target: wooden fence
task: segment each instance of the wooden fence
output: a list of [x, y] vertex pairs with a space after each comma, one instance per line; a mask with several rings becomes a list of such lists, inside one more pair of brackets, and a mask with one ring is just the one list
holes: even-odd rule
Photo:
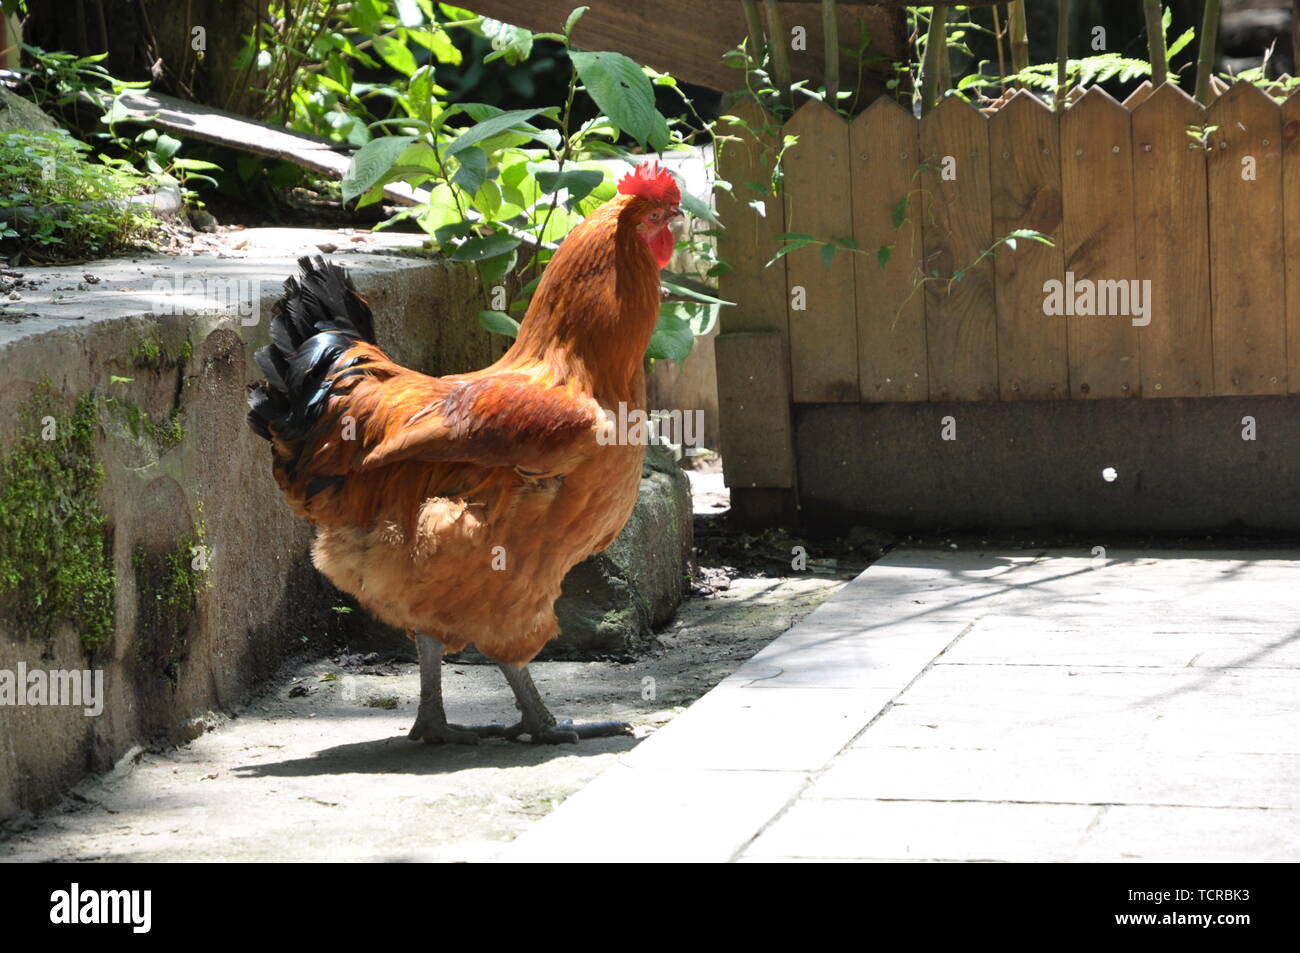
[[[724, 454], [731, 486], [790, 487], [794, 471], [793, 455], [773, 446], [773, 436], [789, 432], [789, 404], [835, 402], [962, 401], [1180, 397], [1300, 393], [1300, 93], [1281, 103], [1249, 84], [1240, 82], [1203, 108], [1173, 85], [1141, 88], [1121, 104], [1095, 86], [1059, 115], [1025, 92], [989, 116], [953, 97], [919, 120], [884, 96], [849, 123], [816, 101], [804, 105], [778, 131], [751, 102], [733, 109], [767, 140], [767, 149], [747, 134], [724, 148], [720, 174], [734, 185], [721, 210], [728, 227], [721, 252], [733, 269], [721, 280], [722, 294], [738, 306], [724, 309], [718, 355]], [[1128, 315], [1046, 314], [1048, 281], [1081, 290], [1086, 282], [1150, 282], [1146, 325]], [[782, 232], [855, 240], [868, 254], [837, 253], [828, 268], [812, 245], [767, 266]], [[799, 138], [784, 154], [783, 202], [770, 197], [760, 217], [750, 183], [765, 179], [782, 134]], [[970, 268], [981, 251], [1018, 227], [1051, 235], [1055, 246], [1023, 241]], [[962, 269], [962, 280], [917, 282], [920, 275], [951, 276]], [[895, 207], [907, 195], [906, 220], [895, 228]], [[893, 245], [887, 266], [877, 264], [876, 249]]]

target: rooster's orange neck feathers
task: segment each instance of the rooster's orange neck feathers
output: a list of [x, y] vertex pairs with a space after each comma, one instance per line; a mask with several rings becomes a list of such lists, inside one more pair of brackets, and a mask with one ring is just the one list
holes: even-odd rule
[[607, 406], [622, 400], [636, 407], [644, 404], [643, 356], [657, 321], [660, 296], [659, 266], [649, 244], [636, 232], [651, 200], [625, 192], [601, 207], [571, 232], [548, 265], [524, 319], [514, 345], [497, 365], [502, 368], [542, 368], [554, 384], [581, 387]]

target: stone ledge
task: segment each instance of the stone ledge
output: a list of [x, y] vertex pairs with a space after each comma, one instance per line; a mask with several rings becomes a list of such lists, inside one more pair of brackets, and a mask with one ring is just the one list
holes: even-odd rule
[[[206, 712], [239, 708], [292, 655], [342, 644], [405, 650], [405, 639], [360, 611], [334, 612], [352, 605], [313, 569], [308, 554], [310, 529], [290, 513], [270, 475], [266, 445], [245, 427], [245, 384], [260, 377], [251, 354], [268, 341], [269, 310], [301, 254], [319, 254], [318, 244], [332, 244], [375, 310], [379, 343], [398, 361], [429, 373], [444, 374], [482, 368], [508, 344], [482, 330], [476, 319], [483, 298], [473, 267], [425, 258], [414, 251], [421, 236], [380, 233], [356, 243], [337, 231], [251, 229], [238, 236], [244, 247], [218, 256], [139, 256], [64, 268], [24, 269], [39, 284], [0, 304], [18, 320], [0, 318], [0, 453], [13, 446], [18, 406], [48, 380], [57, 402], [70, 409], [79, 396], [92, 393], [113, 402], [101, 405], [95, 443], [105, 474], [99, 501], [110, 527], [108, 546], [116, 577], [115, 638], [90, 661], [70, 626], [40, 640], [0, 617], [0, 670], [103, 668], [106, 699], [102, 716], [86, 717], [79, 708], [13, 707], [0, 718], [0, 817], [47, 804], [87, 772], [107, 770], [137, 743], [179, 743], [201, 732]], [[598, 641], [583, 637], [563, 651], [582, 653], [631, 646], [676, 609], [689, 550], [690, 504], [678, 480], [653, 467], [642, 488], [651, 490], [631, 523], [635, 544], [620, 538], [602, 564], [654, 580], [651, 594], [628, 586], [634, 628], [597, 628]], [[211, 556], [192, 612], [181, 612], [174, 631], [160, 632], [156, 609], [159, 561], [189, 545], [199, 524]]]

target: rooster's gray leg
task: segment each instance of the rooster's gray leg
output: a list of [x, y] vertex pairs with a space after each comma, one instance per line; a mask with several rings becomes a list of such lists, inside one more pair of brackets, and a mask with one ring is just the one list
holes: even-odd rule
[[412, 740], [422, 740], [427, 744], [444, 743], [477, 744], [480, 736], [472, 731], [447, 722], [443, 704], [441, 685], [441, 671], [444, 645], [438, 640], [416, 632], [414, 638], [420, 663], [421, 696], [415, 723], [408, 736]]
[[567, 719], [559, 723], [546, 707], [525, 665], [517, 667], [499, 662], [499, 667], [513, 690], [522, 717], [520, 722], [500, 731], [507, 739], [515, 740], [526, 733], [534, 744], [576, 743], [579, 739], [631, 734], [629, 724], [617, 721], [607, 721], [577, 724]]

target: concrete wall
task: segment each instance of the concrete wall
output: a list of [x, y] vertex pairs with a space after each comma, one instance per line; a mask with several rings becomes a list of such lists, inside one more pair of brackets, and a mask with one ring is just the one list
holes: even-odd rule
[[[1088, 536], [1239, 534], [1269, 536], [1300, 535], [1300, 395], [1166, 399], [1025, 401], [1002, 403], [922, 403], [795, 405], [794, 418], [801, 524], [817, 532], [840, 533], [856, 523], [893, 531], [1021, 530]], [[942, 440], [943, 417], [954, 419], [956, 440]], [[1255, 420], [1255, 440], [1242, 439], [1246, 416]], [[1106, 467], [1117, 471], [1113, 483], [1102, 478]]]
[[[260, 377], [251, 359], [254, 349], [267, 342], [269, 309], [298, 256], [325, 240], [347, 247], [347, 239], [332, 232], [248, 231], [246, 248], [228, 257], [154, 258], [94, 263], [71, 270], [25, 269], [25, 276], [43, 282], [20, 301], [4, 301], [9, 311], [38, 316], [0, 322], [0, 453], [11, 444], [17, 406], [47, 380], [70, 408], [80, 394], [94, 393], [118, 402], [101, 409], [98, 445], [105, 473], [102, 501], [110, 525], [112, 557], [117, 577], [116, 636], [89, 661], [76, 632], [63, 628], [47, 641], [14, 629], [12, 619], [0, 618], [0, 670], [103, 668], [108, 699], [102, 715], [91, 718], [74, 708], [0, 706], [0, 816], [47, 803], [86, 772], [106, 769], [135, 743], [179, 742], [200, 732], [206, 711], [238, 707], [292, 653], [345, 641], [352, 645], [392, 637], [360, 612], [337, 614], [332, 607], [349, 604], [312, 568], [307, 553], [311, 531], [289, 513], [269, 472], [269, 447], [245, 427], [245, 384]], [[380, 343], [398, 360], [434, 374], [483, 367], [504, 345], [478, 328], [481, 293], [471, 268], [398, 254], [338, 254], [374, 307]], [[176, 653], [156, 644], [141, 624], [154, 579], [133, 564], [141, 552], [150, 558], [173, 551], [201, 519], [211, 553], [206, 581]], [[214, 280], [240, 280], [262, 309], [255, 324], [205, 308], [200, 291]], [[176, 408], [186, 436], [173, 446], [132, 430], [124, 406], [133, 405], [162, 422]], [[209, 283], [172, 289], [164, 299], [208, 312], [155, 315], [154, 281], [173, 283], [177, 277]], [[393, 252], [416, 238], [395, 236], [370, 240], [364, 249]], [[157, 359], [141, 357], [142, 340], [158, 343]], [[193, 354], [180, 361], [187, 340]]]

